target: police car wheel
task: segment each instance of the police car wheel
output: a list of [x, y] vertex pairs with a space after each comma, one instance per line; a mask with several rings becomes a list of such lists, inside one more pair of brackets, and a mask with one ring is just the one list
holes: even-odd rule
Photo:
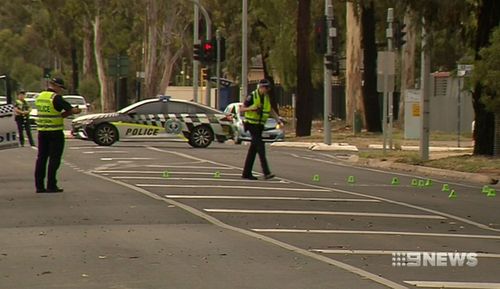
[[105, 123], [106, 124], [102, 124], [97, 127], [94, 133], [94, 142], [99, 145], [102, 146], [109, 146], [116, 142], [118, 139], [118, 133], [116, 129], [113, 125]]
[[211, 143], [214, 139], [214, 135], [211, 129], [208, 127], [204, 125], [200, 125], [200, 126], [195, 127], [191, 133], [190, 132], [189, 143], [190, 145], [196, 148], [204, 148], [210, 145]]

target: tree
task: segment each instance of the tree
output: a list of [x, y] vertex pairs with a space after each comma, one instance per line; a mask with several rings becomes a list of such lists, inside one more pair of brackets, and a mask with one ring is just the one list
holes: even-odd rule
[[297, 118], [296, 135], [299, 136], [307, 136], [311, 134], [312, 116], [312, 102], [314, 101], [312, 91], [310, 55], [310, 43], [309, 41], [311, 33], [311, 17], [310, 13], [311, 9], [311, 0], [298, 0], [297, 44], [297, 91], [296, 114]]
[[363, 59], [364, 67], [364, 74], [363, 97], [365, 112], [364, 119], [365, 117], [365, 125], [368, 132], [382, 132], [379, 104], [377, 89], [377, 76], [376, 72], [377, 54], [377, 50], [375, 40], [376, 31], [375, 18], [375, 11], [374, 2], [370, 1], [368, 5], [363, 7], [362, 14], [362, 36], [364, 47], [363, 51], [364, 55]]
[[481, 93], [482, 91], [481, 101], [487, 113], [493, 113], [495, 120], [494, 129], [494, 142], [496, 150], [492, 153], [495, 155], [500, 155], [500, 81], [499, 83], [500, 75], [500, 24], [491, 35], [491, 45], [482, 48], [479, 53], [480, 58], [476, 62], [473, 78], [475, 83], [481, 83]]
[[[474, 154], [481, 155], [492, 155], [494, 146], [494, 114], [486, 109], [486, 105], [481, 100], [485, 92], [484, 85], [481, 80], [477, 79], [476, 80], [473, 96], [473, 105], [475, 113], [475, 117], [474, 140], [475, 138]], [[481, 61], [481, 56], [480, 52], [482, 48], [488, 46], [492, 30], [499, 25], [500, 19], [500, 3], [496, 0], [482, 0], [479, 5], [477, 31], [475, 45], [475, 57], [476, 61]], [[498, 98], [498, 95], [491, 95], [490, 98]]]
[[360, 113], [363, 118], [364, 118], [364, 108], [362, 86], [362, 54], [361, 41], [362, 37], [361, 24], [361, 6], [355, 1], [346, 1], [346, 8], [346, 52], [346, 123], [354, 123], [355, 113]]

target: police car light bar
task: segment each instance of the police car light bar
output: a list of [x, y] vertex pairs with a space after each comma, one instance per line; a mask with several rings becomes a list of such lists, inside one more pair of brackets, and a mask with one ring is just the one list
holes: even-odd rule
[[159, 99], [164, 102], [170, 101], [169, 100], [173, 97], [169, 96], [163, 95], [158, 95]]

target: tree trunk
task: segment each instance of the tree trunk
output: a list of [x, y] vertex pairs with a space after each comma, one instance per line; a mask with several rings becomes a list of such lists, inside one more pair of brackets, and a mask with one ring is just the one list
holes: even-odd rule
[[105, 72], [105, 66], [104, 59], [102, 53], [103, 48], [102, 45], [102, 37], [100, 20], [100, 16], [98, 13], [94, 18], [93, 24], [94, 36], [94, 53], [96, 61], [97, 71], [100, 86], [101, 108], [103, 112], [109, 112], [115, 110], [115, 105], [116, 107], [114, 96], [111, 92], [110, 94], [108, 79]]
[[346, 25], [347, 29], [346, 34], [346, 122], [353, 125], [355, 113], [360, 113], [363, 118], [364, 116], [364, 109], [362, 93], [362, 74], [361, 70], [362, 62], [361, 35], [361, 29], [360, 20], [361, 12], [357, 3], [346, 1], [346, 7], [347, 11], [346, 16]]
[[145, 69], [144, 90], [144, 94], [147, 98], [157, 94], [156, 88], [158, 81], [158, 75], [155, 69], [156, 68], [158, 55], [157, 56], [158, 30], [157, 26], [158, 18], [158, 8], [155, 0], [148, 0], [146, 6], [146, 20], [147, 34], [144, 41], [145, 53], [144, 58], [145, 56], [144, 64]]
[[92, 48], [92, 36], [93, 38], [91, 24], [85, 19], [84, 18], [83, 33], [83, 65], [82, 69], [83, 73], [83, 79], [85, 79], [93, 76], [94, 69], [93, 68], [93, 59], [92, 55], [93, 51]]
[[379, 100], [377, 90], [377, 76], [376, 72], [377, 58], [377, 49], [375, 41], [375, 10], [373, 1], [370, 1], [369, 7], [364, 7], [362, 15], [363, 29], [364, 59], [363, 57], [364, 67], [364, 77], [363, 96], [365, 109], [366, 129], [370, 132], [382, 132], [381, 122], [381, 118]]
[[495, 116], [495, 135], [494, 148], [493, 155], [498, 157], [499, 155], [500, 157], [500, 113], [496, 113]]
[[312, 102], [314, 101], [312, 91], [312, 82], [311, 77], [309, 39], [311, 26], [310, 23], [310, 18], [311, 0], [298, 0], [297, 42], [297, 92], [296, 115], [297, 119], [296, 134], [298, 136], [307, 136], [311, 135], [312, 114]]
[[[494, 151], [494, 114], [486, 110], [484, 105], [480, 99], [482, 95], [482, 88], [481, 83], [476, 83], [473, 95], [473, 105], [475, 113], [475, 117], [474, 140], [475, 140], [474, 151], [474, 155], [492, 155]], [[491, 32], [498, 24], [500, 20], [500, 2], [497, 0], [483, 0], [479, 8], [478, 19], [478, 24], [475, 49], [475, 58], [476, 60], [480, 59], [479, 51], [482, 48], [489, 45], [489, 39]]]
[[404, 19], [404, 24], [406, 24], [406, 44], [402, 47], [401, 64], [401, 85], [400, 92], [399, 113], [398, 122], [401, 127], [405, 126], [404, 125], [404, 115], [405, 97], [405, 93], [406, 89], [411, 89], [415, 88], [415, 65], [416, 61], [417, 29], [414, 12], [408, 8], [405, 14]]

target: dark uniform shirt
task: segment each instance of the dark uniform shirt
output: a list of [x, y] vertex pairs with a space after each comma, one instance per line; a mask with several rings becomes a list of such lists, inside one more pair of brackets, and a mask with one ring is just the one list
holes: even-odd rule
[[[60, 112], [63, 110], [68, 111], [72, 109], [72, 108], [71, 104], [64, 100], [64, 99], [61, 95], [57, 94], [56, 94], [53, 99], [53, 104], [55, 109]], [[49, 88], [47, 91], [55, 92], [55, 91]]]

